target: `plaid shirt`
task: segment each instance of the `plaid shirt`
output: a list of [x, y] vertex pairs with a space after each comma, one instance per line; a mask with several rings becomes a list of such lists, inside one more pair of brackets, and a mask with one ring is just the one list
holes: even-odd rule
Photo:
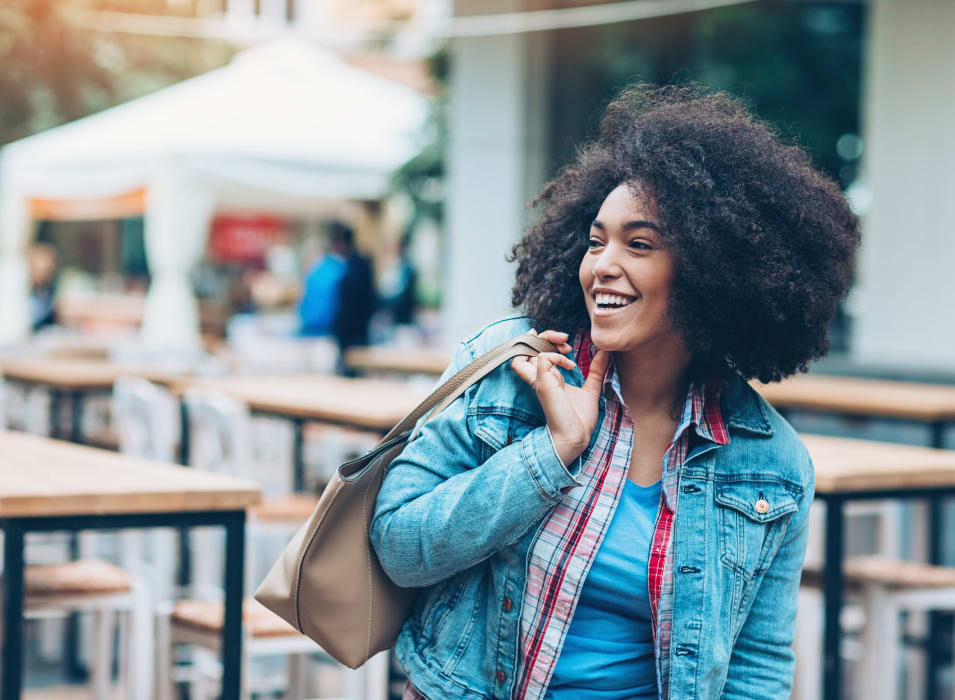
[[[629, 472], [633, 442], [633, 423], [624, 407], [617, 373], [612, 363], [604, 381], [605, 413], [593, 451], [576, 476], [581, 485], [568, 493], [549, 515], [531, 547], [523, 601], [520, 638], [522, 662], [514, 693], [514, 699], [535, 700], [544, 697], [586, 578], [609, 527]], [[690, 387], [679, 424], [664, 456], [661, 499], [648, 562], [648, 586], [661, 698], [668, 697], [669, 650], [673, 613], [672, 557], [670, 548], [680, 471], [692, 444], [693, 435], [718, 444], [729, 444], [728, 434], [720, 412], [717, 390]], [[574, 357], [586, 378], [595, 351], [587, 332], [576, 337]], [[402, 700], [428, 700], [409, 683]]]

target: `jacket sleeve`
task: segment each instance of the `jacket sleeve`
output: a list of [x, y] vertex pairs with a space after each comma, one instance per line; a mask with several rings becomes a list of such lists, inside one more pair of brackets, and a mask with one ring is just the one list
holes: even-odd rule
[[809, 482], [800, 507], [787, 528], [784, 540], [763, 578], [733, 649], [722, 697], [741, 700], [757, 697], [769, 699], [790, 698], [795, 662], [793, 647], [797, 608], [796, 604], [800, 582], [802, 565], [808, 540], [809, 513], [814, 494], [814, 480], [811, 461], [809, 465]]
[[[369, 536], [385, 572], [401, 587], [425, 587], [473, 566], [524, 534], [562, 498], [564, 491], [579, 483], [558, 458], [546, 426], [534, 428], [522, 438], [495, 452], [485, 463], [480, 463], [482, 452], [479, 440], [473, 435], [466, 405], [470, 390], [430, 421], [391, 464], [380, 490]], [[461, 344], [441, 382], [472, 360], [468, 346]], [[500, 371], [512, 371], [506, 364]]]

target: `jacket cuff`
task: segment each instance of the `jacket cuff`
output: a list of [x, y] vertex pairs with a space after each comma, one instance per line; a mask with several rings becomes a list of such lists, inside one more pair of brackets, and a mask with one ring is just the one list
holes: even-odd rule
[[577, 458], [570, 469], [564, 466], [557, 453], [549, 428], [545, 425], [530, 431], [522, 440], [522, 452], [523, 460], [530, 474], [543, 494], [551, 500], [559, 500], [566, 492], [581, 484], [573, 475], [580, 469], [581, 457]]

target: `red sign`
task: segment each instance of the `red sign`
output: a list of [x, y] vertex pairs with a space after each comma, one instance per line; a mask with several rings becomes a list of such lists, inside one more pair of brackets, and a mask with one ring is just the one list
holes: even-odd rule
[[228, 263], [262, 264], [269, 246], [281, 240], [285, 232], [285, 222], [271, 215], [263, 214], [251, 216], [219, 215], [214, 218], [211, 225], [210, 238], [208, 249], [212, 258], [219, 262]]

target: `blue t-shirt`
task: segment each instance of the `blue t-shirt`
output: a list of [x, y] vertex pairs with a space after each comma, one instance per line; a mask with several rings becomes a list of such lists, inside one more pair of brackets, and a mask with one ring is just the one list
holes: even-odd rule
[[658, 697], [648, 587], [648, 563], [651, 539], [661, 495], [661, 482], [641, 487], [627, 477], [621, 498], [608, 530], [585, 581], [545, 698], [552, 700], [615, 700]]

